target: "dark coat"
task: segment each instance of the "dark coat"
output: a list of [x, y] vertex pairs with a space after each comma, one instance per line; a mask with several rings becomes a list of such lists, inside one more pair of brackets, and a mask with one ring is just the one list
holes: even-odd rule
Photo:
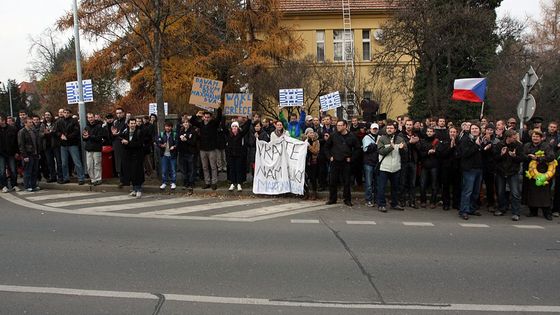
[[417, 146], [420, 157], [420, 161], [423, 168], [428, 169], [432, 169], [438, 167], [437, 152], [429, 154], [430, 149], [436, 149], [440, 139], [435, 138], [435, 136], [431, 137], [427, 137], [423, 139], [418, 142]]
[[132, 139], [130, 139], [130, 133], [127, 128], [121, 135], [121, 139], [129, 140], [129, 144], [123, 145], [124, 151], [124, 157], [122, 165], [123, 179], [123, 183], [131, 183], [136, 186], [142, 185], [145, 179], [144, 176], [144, 161], [143, 142], [141, 130], [137, 129], [134, 131]]
[[348, 157], [352, 161], [356, 160], [359, 156], [361, 148], [361, 144], [358, 139], [353, 133], [349, 132], [345, 135], [335, 132], [329, 138], [325, 145], [325, 150], [328, 160], [332, 157], [334, 161], [345, 161]]
[[[198, 133], [195, 127], [191, 126], [186, 130], [182, 125], [178, 134], [179, 138], [178, 143], [178, 151], [182, 154], [194, 154], [198, 153], [198, 140], [199, 138]], [[184, 135], [185, 141], [180, 138]]]
[[459, 140], [456, 136], [455, 142], [455, 146], [451, 148], [451, 138], [448, 137], [447, 139], [440, 139], [439, 143], [436, 148], [438, 163], [442, 168], [447, 170], [451, 170], [452, 172], [460, 170], [460, 158], [457, 151], [459, 144]]
[[476, 144], [475, 140], [470, 135], [466, 135], [461, 138], [459, 146], [459, 152], [461, 160], [461, 170], [483, 169], [482, 154], [483, 147], [477, 144]]
[[[504, 140], [495, 145], [494, 149], [494, 153], [496, 166], [496, 175], [504, 177], [512, 176], [519, 173], [520, 167], [524, 159], [523, 154], [523, 144], [516, 141], [508, 145]], [[508, 154], [502, 155], [501, 152], [504, 147], [508, 148], [507, 150], [511, 152], [515, 152], [515, 156], [513, 157]]]
[[41, 125], [39, 134], [42, 148], [44, 150], [56, 148], [60, 148], [60, 139], [56, 135], [56, 121], [54, 121], [49, 125], [44, 121]]
[[[162, 131], [159, 136], [157, 142], [160, 147], [160, 156], [164, 156], [165, 152], [165, 148], [162, 148], [161, 145], [165, 145], [168, 141], [169, 142], [170, 152], [172, 158], [177, 158], [178, 146], [178, 137], [175, 131], [170, 131], [169, 135], [164, 131]], [[144, 135], [143, 133], [142, 136]]]
[[85, 150], [89, 152], [101, 152], [104, 141], [105, 131], [100, 122], [95, 121], [92, 125], [88, 123], [84, 130], [88, 132], [89, 136], [87, 139], [83, 138], [85, 145]]
[[14, 157], [19, 150], [18, 145], [18, 131], [16, 127], [8, 125], [4, 127], [0, 127], [0, 155], [7, 157]]
[[247, 135], [250, 130], [250, 126], [251, 124], [250, 120], [242, 126], [237, 134], [234, 134], [230, 131], [227, 132], [226, 141], [226, 146], [225, 148], [226, 156], [231, 157], [245, 157], [247, 154], [247, 148], [245, 140], [245, 136]]
[[[526, 188], [527, 205], [530, 207], [551, 207], [551, 186], [550, 184], [543, 186], [536, 186], [534, 180], [530, 180], [524, 188]], [[547, 164], [555, 159], [553, 151], [547, 143], [543, 142], [536, 146], [531, 142], [524, 144], [523, 151], [523, 158], [525, 161], [525, 165], [524, 170], [527, 170], [528, 165], [531, 160], [528, 155], [530, 154], [534, 154], [538, 151], [545, 151], [545, 156], [537, 159], [539, 164], [537, 168], [540, 172], [546, 172]]]
[[17, 139], [19, 146], [19, 151], [23, 158], [31, 157], [32, 156], [37, 156], [39, 153], [39, 145], [40, 145], [38, 133], [33, 130], [34, 129], [29, 130], [26, 128], [22, 128], [18, 133]]
[[[80, 127], [78, 121], [71, 117], [59, 119], [56, 124], [56, 134], [60, 142], [61, 146], [65, 147], [72, 146], [76, 146], [80, 145]], [[61, 137], [64, 134], [68, 140], [62, 140]]]
[[200, 133], [200, 142], [199, 146], [200, 150], [205, 151], [210, 151], [218, 149], [218, 130], [220, 126], [222, 118], [222, 110], [219, 108], [217, 111], [217, 115], [206, 124], [195, 116], [191, 116], [190, 124], [198, 128]]

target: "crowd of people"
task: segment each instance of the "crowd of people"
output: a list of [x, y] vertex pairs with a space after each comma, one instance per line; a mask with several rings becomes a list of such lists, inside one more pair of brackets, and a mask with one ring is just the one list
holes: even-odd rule
[[[16, 118], [0, 115], [0, 185], [4, 193], [20, 189], [17, 183], [18, 169], [22, 169], [24, 189], [31, 192], [40, 189], [38, 183], [43, 177], [46, 182], [68, 183], [74, 173], [79, 185], [84, 185], [87, 176], [92, 186], [102, 184], [102, 148], [110, 146], [113, 154], [113, 175], [119, 178], [119, 186], [132, 186], [131, 196], [141, 198], [145, 178], [160, 174], [162, 190], [177, 188], [177, 172], [182, 174], [184, 187], [190, 195], [198, 177], [203, 183], [201, 188], [217, 190], [219, 172], [226, 172], [230, 191], [242, 191], [244, 183], [254, 168], [257, 139], [266, 142], [290, 137], [309, 142], [306, 164], [306, 185], [304, 199], [316, 199], [318, 191], [329, 190], [328, 204], [336, 204], [338, 187], [343, 186], [343, 203], [352, 207], [352, 187], [363, 187], [366, 205], [382, 211], [440, 207], [444, 210], [456, 209], [460, 217], [466, 220], [472, 215], [479, 216], [484, 206], [498, 217], [510, 211], [512, 220], [520, 220], [522, 203], [529, 207], [528, 216], [537, 216], [539, 209], [548, 221], [560, 211], [560, 171], [553, 170], [560, 150], [560, 139], [557, 122], [549, 122], [545, 129], [541, 118], [533, 118], [520, 136], [516, 118], [492, 121], [486, 118], [454, 124], [442, 117], [416, 121], [407, 116], [399, 116], [396, 120], [362, 121], [357, 117], [347, 121], [328, 115], [313, 117], [303, 112], [291, 112], [287, 117], [281, 112], [277, 121], [262, 117], [255, 113], [250, 117], [224, 117], [220, 109], [215, 112], [201, 111], [192, 116], [183, 114], [176, 123], [166, 122], [163, 130], [158, 130], [155, 115], [137, 118], [119, 108], [104, 117], [89, 112], [82, 132], [76, 116], [70, 109], [60, 109], [56, 116], [47, 111], [41, 115], [30, 115], [23, 109]], [[537, 174], [538, 180], [525, 175], [527, 170]], [[82, 141], [86, 152], [83, 162], [80, 146]], [[386, 194], [388, 185], [391, 189], [388, 208]]]

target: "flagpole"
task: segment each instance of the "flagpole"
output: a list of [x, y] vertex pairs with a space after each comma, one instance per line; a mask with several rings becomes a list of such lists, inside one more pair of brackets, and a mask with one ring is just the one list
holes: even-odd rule
[[484, 115], [484, 107], [485, 103], [483, 100], [482, 104], [480, 117], [480, 121], [481, 121]]

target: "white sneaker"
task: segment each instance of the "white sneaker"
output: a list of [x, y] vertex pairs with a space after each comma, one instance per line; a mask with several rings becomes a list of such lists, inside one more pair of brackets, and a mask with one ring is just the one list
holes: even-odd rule
[[237, 191], [240, 192], [242, 191], [242, 188], [241, 184], [238, 184], [237, 187]]
[[6, 187], [5, 186], [2, 190], [2, 193], [8, 193], [9, 191], [10, 190]]
[[229, 188], [229, 191], [233, 191], [235, 189], [235, 185], [233, 184], [231, 184]]
[[176, 184], [174, 183], [172, 183], [170, 188], [171, 190], [175, 190], [176, 188]]
[[20, 192], [22, 189], [20, 187], [16, 186], [12, 189], [16, 191], [14, 192]]
[[31, 188], [27, 188], [26, 191], [29, 192], [33, 192], [33, 189]]
[[138, 191], [137, 193], [136, 191], [136, 198], [139, 199], [142, 197], [142, 192]]
[[32, 189], [35, 191], [39, 191], [42, 189], [38, 186]]
[[160, 187], [160, 190], [164, 190], [167, 186], [164, 182]]
[[138, 194], [134, 191], [133, 191], [128, 195], [134, 197]]

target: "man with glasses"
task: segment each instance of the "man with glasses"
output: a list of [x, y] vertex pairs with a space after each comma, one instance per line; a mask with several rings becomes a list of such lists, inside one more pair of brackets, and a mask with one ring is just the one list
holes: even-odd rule
[[332, 135], [326, 143], [326, 154], [331, 163], [329, 190], [329, 199], [326, 205], [335, 204], [337, 201], [337, 190], [338, 180], [341, 179], [344, 187], [343, 192], [344, 204], [350, 207], [352, 206], [351, 197], [351, 184], [350, 180], [351, 174], [351, 164], [354, 159], [356, 159], [361, 149], [361, 145], [356, 137], [353, 133], [349, 132], [347, 123], [344, 119], [337, 122], [336, 126], [337, 132], [333, 133]]

